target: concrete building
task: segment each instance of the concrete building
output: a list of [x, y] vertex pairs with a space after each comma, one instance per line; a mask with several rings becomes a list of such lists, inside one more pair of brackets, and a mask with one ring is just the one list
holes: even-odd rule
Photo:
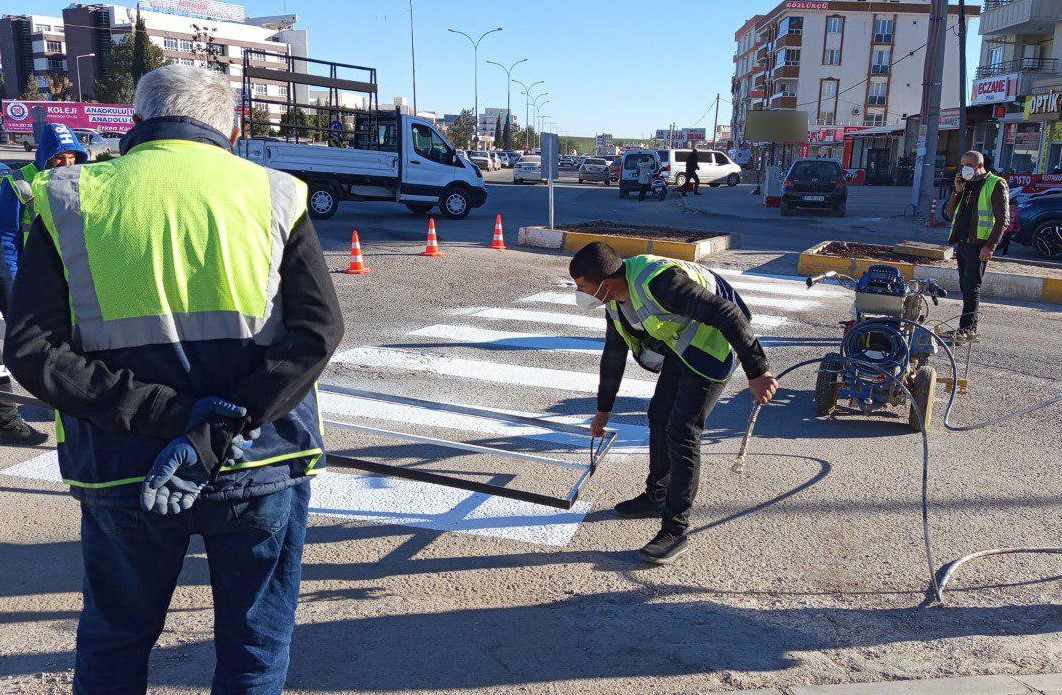
[[[481, 140], [488, 139], [492, 143], [495, 135], [496, 125], [500, 117], [503, 128], [506, 120], [507, 109], [503, 108], [493, 108], [491, 107], [484, 110], [480, 115], [478, 121], [478, 130]], [[514, 131], [519, 128], [517, 114], [512, 111], [510, 123], [510, 128]]]
[[40, 99], [48, 99], [48, 79], [50, 74], [65, 74], [68, 68], [65, 31], [63, 19], [57, 16], [29, 15], [7, 15], [0, 18], [0, 64], [3, 68], [4, 98], [17, 98], [24, 92], [30, 80], [36, 80], [41, 94]]
[[[746, 117], [750, 110], [795, 110], [808, 112], [810, 130], [815, 132], [801, 154], [824, 154], [844, 161], [851, 158], [851, 145], [845, 145], [847, 134], [863, 129], [874, 128], [903, 131], [908, 117], [920, 113], [926, 43], [928, 39], [930, 0], [892, 0], [884, 3], [855, 0], [784, 0], [766, 14], [753, 16], [736, 32], [735, 73], [732, 82], [734, 113], [731, 125], [735, 143], [743, 143]], [[957, 35], [958, 6], [951, 6], [948, 15], [945, 66], [957, 66], [959, 46]], [[947, 69], [944, 74], [942, 109], [958, 107], [958, 70]], [[901, 156], [898, 146], [877, 153], [882, 167]], [[975, 4], [967, 8], [968, 17], [975, 17], [980, 9]], [[864, 161], [850, 166], [867, 166]]]
[[612, 133], [603, 133], [595, 136], [595, 153], [600, 154], [614, 155], [616, 151]]
[[[973, 146], [993, 154], [998, 169], [1034, 173], [1048, 172], [1062, 162], [1062, 129], [1058, 125], [1057, 100], [1052, 108], [1050, 94], [1060, 91], [1058, 84], [1062, 79], [1062, 0], [986, 0], [983, 7], [979, 32], [983, 39], [970, 101], [973, 121], [972, 138]], [[1035, 97], [1048, 96], [1046, 100]]]

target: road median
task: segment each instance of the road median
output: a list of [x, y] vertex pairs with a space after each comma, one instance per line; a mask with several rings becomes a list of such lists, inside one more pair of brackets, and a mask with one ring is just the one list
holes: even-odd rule
[[727, 233], [657, 227], [596, 221], [571, 226], [565, 229], [552, 229], [542, 226], [520, 227], [518, 245], [563, 250], [574, 252], [595, 241], [601, 241], [610, 244], [621, 256], [631, 256], [641, 254], [652, 254], [696, 262], [728, 249], [737, 248], [739, 242], [737, 235]]

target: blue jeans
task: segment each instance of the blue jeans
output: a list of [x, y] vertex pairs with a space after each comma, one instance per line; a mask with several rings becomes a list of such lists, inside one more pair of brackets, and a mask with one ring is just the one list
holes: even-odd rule
[[285, 684], [301, 574], [301, 562], [311, 484], [307, 481], [270, 495], [240, 500], [202, 502], [177, 516], [160, 516], [134, 508], [110, 508], [83, 504], [81, 529], [84, 572], [84, 606], [78, 627], [73, 692], [79, 694], [144, 694], [147, 688], [149, 654], [161, 631], [192, 534], [203, 536], [210, 573], [214, 607], [216, 663], [212, 692], [217, 694], [280, 695]]

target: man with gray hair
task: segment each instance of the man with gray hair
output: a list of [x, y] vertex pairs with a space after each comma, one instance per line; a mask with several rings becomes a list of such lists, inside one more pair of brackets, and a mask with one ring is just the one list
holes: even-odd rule
[[20, 384], [55, 408], [61, 478], [80, 502], [84, 606], [78, 627], [73, 690], [76, 694], [146, 692], [149, 654], [162, 629], [192, 534], [203, 537], [214, 601], [216, 664], [213, 693], [282, 693], [298, 596], [311, 476], [323, 467], [323, 442], [314, 386], [343, 335], [339, 306], [314, 228], [307, 217], [305, 183], [249, 162], [230, 152], [237, 136], [233, 93], [226, 77], [210, 70], [169, 64], [144, 75], [135, 88], [135, 126], [123, 139], [119, 159], [41, 172], [32, 183], [37, 210], [14, 287], [3, 357]]
[[959, 275], [959, 284], [963, 299], [963, 310], [957, 330], [951, 332], [951, 337], [961, 342], [976, 340], [979, 315], [979, 300], [982, 281], [987, 265], [1004, 232], [1010, 224], [1008, 187], [1005, 179], [987, 171], [982, 153], [968, 150], [961, 158], [961, 167], [954, 180], [955, 191], [947, 203], [946, 212], [952, 220], [949, 244], [954, 245]]

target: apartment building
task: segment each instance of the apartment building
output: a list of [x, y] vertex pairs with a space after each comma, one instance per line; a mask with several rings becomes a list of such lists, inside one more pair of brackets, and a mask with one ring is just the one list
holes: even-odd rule
[[973, 131], [973, 144], [993, 154], [999, 169], [1042, 174], [1062, 164], [1062, 130], [1059, 119], [1059, 105], [1062, 89], [1062, 0], [984, 0], [979, 32], [982, 37], [982, 47], [970, 98], [971, 112], [984, 117]]
[[67, 70], [66, 39], [63, 19], [56, 16], [26, 14], [22, 15], [7, 15], [0, 18], [0, 62], [2, 66], [5, 98], [16, 98], [24, 92], [31, 79], [36, 81], [43, 100], [48, 98], [48, 79], [51, 74], [64, 74]]
[[[487, 107], [480, 115], [478, 119], [478, 133], [481, 139], [487, 138], [494, 139], [496, 127], [499, 120], [504, 128], [508, 110], [504, 108]], [[514, 131], [519, 128], [517, 115], [514, 111], [510, 117], [510, 128]]]
[[[868, 128], [903, 129], [907, 118], [920, 112], [926, 44], [928, 39], [930, 0], [784, 0], [766, 14], [753, 16], [735, 33], [735, 73], [732, 81], [733, 111], [732, 131], [736, 142], [744, 142], [744, 123], [749, 110], [795, 110], [808, 112], [814, 153], [849, 160], [843, 153], [845, 138], [851, 132]], [[958, 6], [949, 7], [945, 64], [953, 66], [958, 62]], [[944, 71], [942, 109], [956, 108], [959, 101], [957, 70]], [[975, 17], [979, 10], [975, 4], [966, 10], [969, 17]]]

